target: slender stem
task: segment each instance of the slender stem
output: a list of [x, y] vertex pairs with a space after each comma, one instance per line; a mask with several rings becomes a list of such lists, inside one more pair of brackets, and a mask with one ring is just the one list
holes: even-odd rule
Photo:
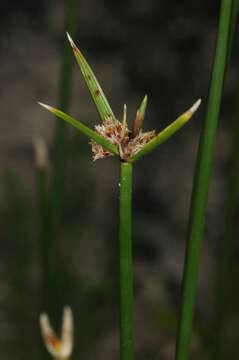
[[120, 185], [120, 226], [119, 230], [120, 244], [120, 360], [133, 360], [134, 356], [133, 324], [133, 282], [132, 259], [131, 229], [131, 203], [132, 181], [132, 164], [124, 162], [121, 162]]
[[191, 204], [185, 260], [183, 281], [182, 300], [177, 342], [176, 355], [176, 360], [187, 360], [189, 356], [189, 351], [195, 303], [195, 295], [197, 282], [201, 245], [204, 228], [207, 200], [212, 164], [213, 152], [216, 132], [221, 100], [226, 62], [227, 57], [230, 22], [232, 0], [222, 0], [221, 5], [219, 28], [216, 51], [208, 100], [206, 115], [201, 134], [195, 173]]
[[48, 152], [47, 147], [45, 143], [42, 138], [37, 138], [34, 143], [35, 153], [35, 159], [36, 181], [36, 189], [38, 210], [39, 226], [39, 237], [41, 257], [42, 277], [42, 298], [41, 305], [42, 309], [46, 310], [48, 303], [48, 298], [47, 294], [49, 293], [48, 285], [49, 287], [49, 280], [48, 278], [50, 262], [49, 263], [48, 241], [49, 217], [48, 188]]
[[36, 167], [36, 178], [37, 198], [38, 202], [39, 222], [39, 236], [41, 253], [42, 269], [43, 276], [42, 277], [42, 306], [44, 310], [47, 306], [47, 301], [48, 303], [47, 295], [49, 291], [48, 286], [49, 261], [48, 254], [48, 246], [47, 237], [48, 219], [48, 209], [47, 186], [47, 171], [46, 167]]
[[[41, 302], [40, 300], [41, 311], [49, 308], [49, 300], [48, 295], [50, 292], [49, 285], [50, 285], [48, 276], [50, 267], [48, 247], [48, 237], [49, 219], [49, 215], [47, 183], [47, 166], [39, 166], [36, 163], [36, 181], [37, 203], [38, 207], [39, 229], [39, 240], [40, 244], [41, 264], [42, 273], [41, 286]], [[47, 353], [40, 342], [40, 359], [48, 359]]]
[[229, 63], [229, 59], [231, 54], [232, 47], [234, 39], [235, 32], [236, 28], [238, 15], [239, 7], [239, 0], [232, 0], [231, 17], [231, 23], [229, 36], [228, 43], [228, 55], [227, 64]]
[[[235, 234], [236, 216], [235, 218], [238, 201], [238, 190], [237, 186], [239, 177], [239, 104], [237, 100], [236, 106], [235, 123], [232, 129], [231, 140], [231, 152], [229, 164], [229, 171], [227, 183], [227, 193], [225, 213], [220, 251], [220, 256], [216, 280], [215, 299], [215, 322], [213, 331], [214, 335], [213, 348], [213, 358], [218, 359], [223, 358], [222, 343], [223, 336], [227, 312], [228, 295], [230, 278], [232, 243]], [[229, 48], [228, 61], [229, 59], [234, 37], [238, 14], [239, 0], [233, 0], [231, 19], [231, 28], [229, 40]], [[239, 91], [238, 93], [237, 99], [239, 98]]]
[[[49, 278], [49, 292], [48, 297], [50, 305], [50, 310], [54, 315], [56, 304], [56, 292], [58, 268], [59, 246], [60, 225], [61, 219], [62, 198], [64, 186], [64, 175], [67, 152], [67, 128], [65, 123], [57, 121], [56, 125], [55, 142], [55, 155], [53, 163], [52, 185], [51, 189], [50, 208], [50, 225], [48, 243], [48, 249], [50, 262], [48, 278]], [[72, 64], [73, 62], [71, 49], [64, 34], [65, 39], [63, 51], [61, 75], [59, 89], [59, 107], [65, 111], [68, 109], [71, 95], [72, 71]], [[78, 0], [68, 0], [67, 5], [66, 24], [65, 28], [72, 34], [76, 32]]]
[[238, 204], [238, 191], [239, 169], [239, 106], [238, 104], [235, 119], [235, 125], [232, 132], [231, 151], [230, 165], [229, 172], [227, 190], [227, 195], [224, 225], [221, 247], [220, 251], [221, 255], [217, 276], [216, 289], [216, 317], [214, 333], [214, 346], [213, 350], [215, 359], [219, 359], [222, 353], [222, 343], [224, 328], [227, 312], [228, 293], [230, 281], [232, 242], [235, 234], [236, 216], [236, 211]]

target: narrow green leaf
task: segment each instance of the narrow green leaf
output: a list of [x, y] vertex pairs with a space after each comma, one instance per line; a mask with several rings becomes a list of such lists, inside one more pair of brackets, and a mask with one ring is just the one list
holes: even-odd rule
[[103, 137], [99, 135], [93, 130], [89, 128], [77, 120], [73, 118], [65, 113], [55, 108], [45, 104], [38, 102], [39, 104], [55, 115], [73, 126], [83, 133], [85, 135], [93, 140], [97, 143], [101, 145], [105, 148], [112, 153], [117, 154], [118, 154], [118, 150], [116, 146], [109, 141], [107, 140]]
[[134, 121], [133, 135], [135, 138], [139, 132], [139, 131], [142, 127], [145, 115], [145, 113], [147, 105], [147, 96], [146, 94], [141, 104], [139, 109], [137, 110], [135, 122]]
[[[236, 105], [236, 112], [233, 127], [232, 127], [230, 136], [231, 138], [230, 142], [231, 150], [229, 161], [229, 165], [227, 183], [227, 190], [225, 204], [224, 222], [223, 224], [222, 237], [220, 243], [220, 251], [218, 265], [216, 273], [215, 294], [215, 302], [214, 306], [215, 310], [215, 321], [213, 327], [214, 340], [212, 345], [212, 359], [218, 359], [228, 356], [224, 352], [224, 339], [228, 313], [230, 308], [230, 279], [232, 268], [233, 242], [237, 225], [237, 215], [238, 198], [239, 194], [238, 190], [239, 170], [239, 102], [238, 100], [239, 94], [237, 94]], [[239, 6], [239, 0], [234, 0], [232, 3], [230, 26], [226, 64], [226, 71], [227, 73], [234, 39], [238, 16]]]
[[133, 162], [139, 159], [153, 150], [164, 142], [180, 129], [183, 126], [187, 123], [198, 108], [200, 106], [201, 100], [200, 98], [192, 107], [176, 119], [174, 122], [164, 129], [149, 142], [137, 153], [128, 161]]
[[67, 36], [72, 47], [74, 55], [76, 59], [81, 71], [88, 88], [102, 120], [104, 122], [106, 117], [107, 117], [111, 116], [115, 120], [115, 116], [109, 104], [99, 83], [90, 67], [81, 52], [74, 43], [69, 34], [67, 32]]
[[[219, 24], [216, 48], [208, 97], [206, 113], [202, 128], [197, 156], [190, 210], [184, 268], [180, 315], [178, 330], [175, 360], [186, 360], [190, 358], [190, 341], [193, 325], [195, 303], [199, 266], [201, 247], [204, 231], [208, 195], [212, 166], [215, 139], [222, 95], [225, 72], [228, 56], [229, 46], [228, 41], [230, 37], [232, 0], [221, 0], [221, 4]], [[227, 353], [225, 358], [229, 358]]]
[[231, 54], [233, 43], [235, 35], [236, 25], [237, 27], [237, 22], [239, 7], [239, 0], [232, 0], [231, 15], [230, 24], [231, 22], [230, 28], [228, 40], [228, 44], [227, 61], [227, 67], [228, 65]]

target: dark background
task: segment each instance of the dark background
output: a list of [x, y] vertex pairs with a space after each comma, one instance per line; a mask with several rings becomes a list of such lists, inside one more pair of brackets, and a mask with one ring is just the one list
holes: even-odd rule
[[[173, 359], [185, 246], [186, 232], [196, 153], [205, 107], [216, 38], [220, 1], [194, 1], [130, 0], [115, 1], [79, 0], [77, 35], [74, 40], [92, 66], [117, 116], [121, 120], [123, 104], [127, 103], [129, 123], [134, 120], [135, 113], [144, 95], [148, 93], [148, 105], [144, 128], [160, 130], [188, 108], [201, 96], [202, 102], [200, 109], [187, 126], [161, 147], [135, 166], [133, 196], [133, 244], [135, 287], [135, 346], [137, 359]], [[37, 105], [37, 100], [53, 105], [57, 103], [59, 78], [64, 31], [66, 1], [58, 0], [33, 2], [13, 0], [2, 5], [0, 15], [0, 117], [1, 121], [0, 142], [0, 215], [1, 237], [0, 266], [0, 359], [40, 359], [42, 344], [38, 326], [41, 309], [41, 282], [42, 274], [39, 251], [39, 220], [36, 203], [36, 189], [33, 142], [36, 137], [42, 137], [48, 145], [50, 160], [53, 152], [54, 118]], [[119, 359], [118, 243], [117, 234], [118, 192], [119, 172], [117, 159], [110, 158], [93, 163], [87, 139], [75, 130], [70, 129], [67, 153], [66, 185], [62, 218], [58, 309], [67, 303], [72, 307], [75, 319], [75, 347], [73, 359]], [[192, 340], [192, 359], [207, 359], [213, 336], [215, 274], [224, 215], [229, 153], [238, 79], [238, 38], [237, 35], [226, 80], [217, 136], [198, 286], [196, 313], [196, 325]], [[239, 298], [238, 279], [238, 247], [236, 242], [233, 249], [233, 266], [230, 278], [232, 285], [229, 297], [230, 311], [226, 322], [224, 346], [227, 360], [238, 357], [238, 302]], [[100, 121], [78, 68], [74, 62], [72, 99], [69, 113], [92, 127]]]

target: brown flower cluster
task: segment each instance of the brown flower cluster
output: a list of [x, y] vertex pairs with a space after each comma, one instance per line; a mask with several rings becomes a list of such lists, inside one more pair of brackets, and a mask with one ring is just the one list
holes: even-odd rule
[[[107, 117], [104, 122], [100, 125], [95, 125], [95, 131], [100, 135], [106, 139], [111, 142], [117, 147], [119, 151], [119, 155], [122, 160], [126, 160], [133, 156], [147, 144], [155, 135], [155, 130], [143, 133], [141, 129], [135, 135], [129, 130], [126, 122], [122, 123], [115, 119], [111, 117]], [[100, 145], [95, 142], [96, 141], [91, 141], [93, 156], [93, 161], [103, 158], [114, 155]]]

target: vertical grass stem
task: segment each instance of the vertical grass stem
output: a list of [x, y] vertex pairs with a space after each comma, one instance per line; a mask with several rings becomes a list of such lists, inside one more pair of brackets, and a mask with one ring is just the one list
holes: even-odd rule
[[185, 261], [184, 270], [181, 308], [176, 351], [176, 360], [187, 360], [189, 357], [190, 342], [194, 312], [196, 287], [197, 283], [201, 244], [204, 228], [207, 200], [212, 165], [213, 151], [221, 100], [228, 49], [232, 0], [222, 0], [221, 5], [218, 36], [215, 57], [213, 68], [206, 113], [200, 139], [194, 181], [191, 203], [188, 232]]
[[[219, 359], [224, 357], [223, 350], [223, 337], [227, 313], [228, 297], [230, 278], [231, 261], [232, 243], [235, 232], [236, 218], [235, 218], [238, 201], [238, 187], [237, 187], [239, 175], [239, 107], [238, 103], [239, 93], [238, 91], [235, 119], [235, 123], [232, 128], [231, 141], [231, 150], [229, 164], [229, 171], [227, 183], [227, 189], [225, 215], [220, 250], [220, 256], [216, 279], [215, 296], [215, 321], [213, 330], [214, 338], [212, 349], [213, 359]], [[239, 6], [239, 0], [233, 0], [231, 15], [231, 26], [229, 39], [228, 64], [230, 56], [237, 22]]]
[[132, 164], [124, 162], [121, 162], [120, 173], [120, 225], [119, 229], [120, 245], [120, 360], [133, 360], [134, 356], [133, 325], [133, 282], [132, 259], [131, 225], [131, 204], [132, 182]]
[[[52, 175], [52, 183], [50, 197], [50, 202], [49, 206], [50, 210], [50, 227], [48, 233], [48, 248], [50, 261], [48, 278], [49, 284], [48, 288], [51, 289], [48, 295], [49, 303], [53, 304], [47, 310], [48, 312], [53, 313], [53, 322], [55, 310], [57, 278], [58, 269], [59, 247], [60, 224], [61, 220], [62, 198], [64, 187], [64, 179], [65, 165], [67, 154], [67, 129], [65, 123], [57, 121], [56, 126], [54, 150], [53, 168]], [[71, 49], [64, 33], [64, 46], [63, 50], [61, 72], [59, 88], [59, 107], [66, 112], [69, 106], [71, 94], [72, 72], [72, 66], [73, 62]], [[66, 5], [67, 9], [65, 29], [73, 34], [75, 33], [77, 24], [77, 14], [78, 0], [68, 0]]]
[[235, 125], [232, 132], [231, 151], [227, 189], [227, 194], [225, 214], [224, 224], [220, 252], [221, 256], [219, 262], [219, 267], [217, 272], [216, 295], [215, 303], [216, 309], [216, 317], [214, 333], [213, 359], [218, 359], [223, 358], [223, 337], [227, 312], [228, 297], [228, 293], [230, 286], [230, 276], [232, 248], [232, 244], [235, 233], [236, 217], [236, 212], [238, 204], [239, 157], [239, 106], [238, 104], [235, 119]]

